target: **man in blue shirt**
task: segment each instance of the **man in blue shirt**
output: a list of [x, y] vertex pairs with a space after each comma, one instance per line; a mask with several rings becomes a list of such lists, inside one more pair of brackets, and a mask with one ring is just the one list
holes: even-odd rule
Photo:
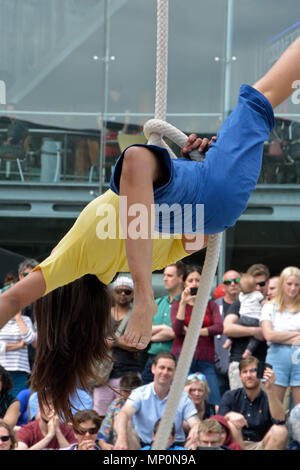
[[271, 368], [266, 368], [263, 375], [264, 385], [264, 391], [261, 387], [261, 382], [257, 375], [258, 359], [252, 356], [241, 360], [239, 365], [240, 373], [240, 377], [243, 387], [225, 392], [220, 402], [219, 413], [225, 417], [230, 425], [233, 437], [245, 450], [281, 450], [285, 449], [287, 438], [287, 429], [285, 425], [285, 415], [284, 408], [275, 391], [273, 386], [275, 379], [275, 374]]
[[[115, 450], [135, 450], [129, 448], [134, 432], [138, 435], [140, 441], [141, 447], [151, 444], [154, 425], [159, 418], [163, 415], [167, 401], [176, 366], [176, 358], [169, 352], [161, 352], [155, 358], [152, 368], [152, 372], [154, 376], [154, 381], [136, 389], [131, 393], [127, 401], [118, 414], [115, 419], [115, 429], [117, 436]], [[197, 439], [199, 420], [196, 409], [187, 394], [183, 391], [174, 420], [176, 432], [174, 445], [179, 445], [183, 446], [186, 439], [183, 427], [183, 421], [187, 421], [190, 427], [188, 438], [192, 441]], [[134, 431], [129, 429], [128, 425], [131, 417], [133, 421]]]

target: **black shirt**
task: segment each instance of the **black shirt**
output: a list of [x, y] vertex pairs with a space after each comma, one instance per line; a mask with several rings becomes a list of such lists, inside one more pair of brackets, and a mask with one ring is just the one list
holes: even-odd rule
[[[238, 362], [242, 359], [242, 355], [247, 347], [249, 342], [250, 337], [231, 337], [232, 343], [230, 351], [230, 362], [234, 361], [238, 361]], [[255, 355], [260, 361], [264, 361], [267, 353], [267, 343], [264, 341], [260, 341], [258, 346], [255, 351]], [[232, 314], [239, 316], [240, 303], [237, 299], [226, 312], [225, 316]]]
[[248, 426], [243, 427], [242, 432], [244, 440], [257, 442], [262, 440], [270, 428], [277, 421], [272, 419], [269, 408], [268, 399], [266, 394], [262, 389], [253, 402], [250, 401], [243, 387], [235, 390], [226, 391], [223, 395], [220, 402], [219, 413], [224, 416], [231, 411], [241, 413], [245, 418], [247, 420]]

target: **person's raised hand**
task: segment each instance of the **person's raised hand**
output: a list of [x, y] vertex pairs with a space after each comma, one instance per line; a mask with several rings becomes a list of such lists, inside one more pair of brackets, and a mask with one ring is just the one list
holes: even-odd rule
[[216, 141], [217, 137], [213, 136], [210, 140], [207, 138], [200, 138], [195, 134], [191, 134], [188, 138], [185, 145], [182, 149], [182, 156], [186, 158], [189, 158], [189, 153], [195, 150], [197, 150], [200, 154], [204, 155], [207, 151], [213, 142]]

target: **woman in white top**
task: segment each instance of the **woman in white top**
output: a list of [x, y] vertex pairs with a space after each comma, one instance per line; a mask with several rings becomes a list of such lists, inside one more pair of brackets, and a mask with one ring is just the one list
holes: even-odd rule
[[31, 318], [24, 316], [19, 311], [0, 331], [0, 364], [10, 373], [14, 386], [13, 390], [10, 393], [15, 396], [22, 390], [28, 387], [27, 381], [31, 371], [30, 368], [28, 356], [28, 349], [27, 345], [34, 343], [36, 339], [36, 335], [33, 329]]
[[270, 343], [267, 355], [266, 361], [272, 365], [276, 376], [275, 387], [279, 397], [283, 401], [287, 386], [291, 387], [294, 406], [300, 402], [300, 270], [295, 267], [287, 267], [281, 273], [278, 285], [277, 293], [273, 300], [263, 306], [261, 319], [262, 329], [265, 339]]

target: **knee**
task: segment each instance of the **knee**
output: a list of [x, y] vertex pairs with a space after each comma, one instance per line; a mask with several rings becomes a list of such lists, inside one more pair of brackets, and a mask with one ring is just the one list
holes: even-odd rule
[[288, 432], [287, 427], [283, 424], [278, 425], [274, 424], [270, 429], [267, 435], [270, 438], [274, 441], [276, 441], [277, 445], [279, 445], [280, 448], [284, 449], [287, 443], [288, 436]]

